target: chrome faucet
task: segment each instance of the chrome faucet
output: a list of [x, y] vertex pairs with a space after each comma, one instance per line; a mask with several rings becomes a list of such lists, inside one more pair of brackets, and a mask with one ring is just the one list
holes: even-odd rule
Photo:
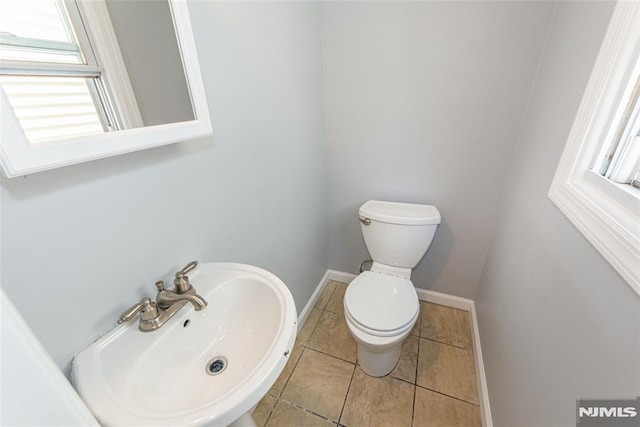
[[207, 306], [207, 302], [201, 296], [197, 295], [195, 290], [189, 281], [187, 274], [197, 266], [198, 261], [192, 261], [175, 274], [174, 284], [175, 290], [165, 290], [163, 281], [156, 282], [156, 286], [158, 290], [155, 303], [149, 298], [145, 298], [140, 302], [136, 304], [123, 313], [118, 321], [118, 324], [131, 320], [140, 312], [140, 320], [139, 329], [144, 332], [149, 332], [158, 329], [163, 325], [185, 305], [190, 302], [196, 311], [200, 311]]

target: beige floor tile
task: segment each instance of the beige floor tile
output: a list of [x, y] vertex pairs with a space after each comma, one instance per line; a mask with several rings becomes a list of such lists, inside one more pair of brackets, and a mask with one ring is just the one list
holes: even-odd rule
[[353, 363], [355, 363], [357, 358], [357, 345], [348, 328], [343, 313], [336, 314], [328, 311], [324, 311], [316, 328], [307, 345], [308, 347]]
[[256, 424], [260, 427], [264, 426], [272, 412], [273, 409], [277, 402], [277, 398], [268, 394], [264, 396], [255, 409], [252, 414], [252, 416]]
[[469, 312], [432, 303], [424, 302], [422, 305], [422, 320], [420, 333], [421, 337], [468, 349], [472, 348], [470, 315]]
[[420, 335], [421, 326], [422, 318], [423, 307], [425, 303], [421, 301], [419, 305], [419, 308], [420, 312], [417, 319], [415, 324], [410, 333], [410, 335]]
[[325, 310], [335, 313], [339, 314], [344, 312], [344, 307], [343, 302], [345, 293], [347, 288], [347, 284], [339, 282], [336, 282], [336, 286], [334, 291], [331, 296]]
[[421, 338], [420, 338], [417, 378], [417, 385], [478, 405], [478, 396], [476, 382], [475, 365], [472, 351]]
[[471, 404], [418, 387], [417, 386], [416, 390], [413, 426], [418, 427], [481, 427], [480, 413], [479, 407]]
[[390, 376], [415, 384], [418, 354], [419, 341], [419, 337], [413, 335], [409, 335], [402, 344], [402, 349], [400, 359], [397, 365], [391, 373]]
[[288, 403], [281, 400], [276, 406], [267, 424], [268, 427], [296, 427], [300, 426], [309, 427], [314, 427], [335, 426], [335, 424], [314, 414], [296, 407]]
[[306, 346], [312, 334], [318, 323], [323, 312], [322, 310], [314, 308], [309, 315], [302, 329], [296, 338], [296, 344], [299, 345]]
[[280, 398], [334, 421], [338, 421], [347, 393], [355, 365], [309, 349], [305, 349]]
[[285, 367], [276, 381], [269, 391], [268, 394], [269, 394], [275, 397], [279, 397], [286, 384], [290, 377], [303, 351], [303, 346], [295, 345], [293, 350], [285, 366]]
[[389, 376], [379, 378], [371, 377], [365, 374], [360, 367], [357, 367], [353, 377], [340, 423], [348, 427], [398, 427], [411, 425], [414, 393], [414, 386]]
[[321, 294], [314, 308], [325, 309], [334, 290], [339, 282], [333, 281], [334, 280], [329, 280], [326, 285]]

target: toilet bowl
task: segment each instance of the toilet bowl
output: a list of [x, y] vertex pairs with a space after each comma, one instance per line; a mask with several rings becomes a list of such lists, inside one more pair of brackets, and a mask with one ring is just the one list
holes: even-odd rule
[[384, 376], [393, 370], [400, 357], [402, 343], [414, 326], [419, 316], [419, 302], [415, 288], [410, 279], [411, 271], [425, 254], [432, 241], [437, 226], [440, 222], [440, 214], [434, 206], [378, 201], [369, 201], [361, 206], [359, 213], [362, 230], [366, 245], [373, 260], [371, 270], [361, 273], [349, 285], [345, 294], [344, 305], [346, 323], [357, 344], [358, 361], [366, 374], [377, 377]]
[[357, 343], [358, 360], [364, 372], [372, 376], [383, 376], [392, 371], [399, 359], [402, 343], [417, 321], [419, 314], [419, 303], [415, 289], [410, 280], [371, 271], [365, 271], [350, 283], [345, 294], [344, 305], [346, 322]]

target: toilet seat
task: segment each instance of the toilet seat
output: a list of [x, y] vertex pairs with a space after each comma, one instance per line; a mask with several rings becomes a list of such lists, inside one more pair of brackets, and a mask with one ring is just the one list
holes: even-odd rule
[[347, 288], [344, 300], [345, 314], [357, 329], [374, 336], [385, 337], [399, 335], [413, 327], [419, 313], [419, 304], [416, 292], [411, 280], [380, 273], [365, 271], [353, 280]]

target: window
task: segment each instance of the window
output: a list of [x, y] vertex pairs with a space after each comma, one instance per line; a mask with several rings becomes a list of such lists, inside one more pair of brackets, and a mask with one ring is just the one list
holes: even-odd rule
[[[111, 43], [110, 49], [119, 52], [115, 35], [107, 34], [110, 28], [107, 8], [104, 2], [95, 1], [78, 3], [74, 1], [52, 0], [2, 0], [2, 12], [0, 16], [0, 83], [30, 143], [35, 147], [55, 140], [66, 139], [140, 126], [142, 122], [122, 58], [118, 58], [115, 65], [103, 45]], [[89, 20], [97, 15], [102, 22], [100, 26], [90, 25]], [[102, 29], [98, 37], [85, 28]]]
[[548, 196], [630, 285], [640, 295], [640, 288], [640, 136], [640, 4], [635, 2], [619, 2], [614, 12], [563, 153]]

